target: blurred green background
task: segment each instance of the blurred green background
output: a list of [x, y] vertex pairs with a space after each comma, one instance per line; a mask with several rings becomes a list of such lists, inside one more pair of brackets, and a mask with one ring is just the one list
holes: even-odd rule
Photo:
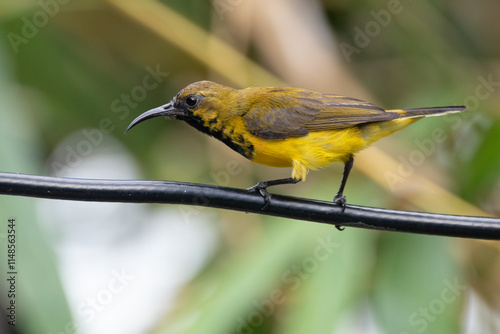
[[[227, 0], [117, 1], [22, 0], [0, 2], [0, 171], [74, 177], [174, 180], [246, 188], [259, 181], [289, 176], [289, 170], [254, 165], [218, 142], [179, 122], [159, 120], [144, 123], [125, 135], [124, 130], [138, 114], [169, 101], [182, 87], [197, 80], [211, 80], [234, 87], [261, 86], [292, 86], [362, 98], [389, 109], [467, 104], [467, 113], [427, 119], [385, 139], [358, 155], [346, 192], [350, 204], [454, 214], [499, 216], [500, 210], [500, 123], [498, 119], [500, 100], [500, 3], [491, 1], [431, 1]], [[2, 308], [8, 301], [5, 291], [7, 218], [16, 218], [19, 275], [16, 333], [489, 333], [499, 333], [500, 273], [498, 243], [350, 229], [340, 233], [331, 226], [198, 207], [64, 202], [0, 196], [0, 268]], [[331, 201], [340, 181], [342, 165], [310, 173], [306, 183], [273, 188], [273, 192]]]

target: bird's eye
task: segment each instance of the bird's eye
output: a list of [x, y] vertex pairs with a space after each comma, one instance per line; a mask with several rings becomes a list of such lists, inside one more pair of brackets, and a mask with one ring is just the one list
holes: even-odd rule
[[194, 95], [190, 95], [186, 97], [185, 102], [188, 107], [192, 107], [191, 108], [196, 106], [198, 102], [198, 97]]

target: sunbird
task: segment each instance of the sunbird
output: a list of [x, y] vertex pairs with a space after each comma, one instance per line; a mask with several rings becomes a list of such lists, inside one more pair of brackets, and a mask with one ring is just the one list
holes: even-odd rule
[[340, 187], [333, 201], [345, 209], [346, 198], [343, 194], [346, 183], [354, 161], [354, 154], [380, 139], [402, 129], [426, 116], [433, 116], [464, 111], [466, 106], [454, 106], [385, 110], [371, 103], [357, 99], [333, 94], [324, 94], [297, 88], [254, 87], [238, 90], [210, 81], [199, 81], [186, 86], [168, 103], [145, 112], [132, 121], [125, 131], [148, 119], [160, 116], [184, 121], [196, 129], [219, 140], [251, 161], [273, 167], [292, 167], [292, 177], [259, 182], [248, 191], [257, 191], [266, 199], [263, 209], [269, 205], [272, 196], [267, 192], [267, 187], [284, 184], [293, 184], [305, 180], [309, 169], [314, 170], [325, 167], [335, 162], [344, 162], [344, 169]]

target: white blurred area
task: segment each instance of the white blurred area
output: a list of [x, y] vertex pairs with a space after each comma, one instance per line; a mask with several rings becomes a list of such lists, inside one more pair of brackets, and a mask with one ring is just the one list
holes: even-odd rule
[[[38, 208], [47, 236], [54, 243], [61, 277], [75, 324], [72, 333], [143, 333], [152, 327], [167, 313], [183, 285], [197, 274], [214, 252], [218, 236], [217, 232], [210, 222], [212, 215], [207, 213], [186, 215], [186, 208], [175, 205], [154, 205], [123, 203], [101, 203], [53, 200], [39, 200]], [[101, 142], [87, 151], [83, 150], [85, 138], [81, 132], [76, 132], [60, 143], [47, 163], [53, 176], [55, 162], [63, 163], [68, 168], [56, 170], [58, 176], [77, 178], [112, 179], [142, 179], [139, 167], [123, 145], [109, 134], [103, 135]], [[69, 148], [81, 147], [81, 154], [68, 158]]]

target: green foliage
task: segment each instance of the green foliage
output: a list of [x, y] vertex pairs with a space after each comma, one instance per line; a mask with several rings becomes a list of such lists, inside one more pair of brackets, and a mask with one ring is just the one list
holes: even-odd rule
[[[36, 212], [35, 199], [10, 196], [1, 196], [0, 204], [0, 263], [2, 283], [0, 288], [2, 307], [7, 306], [7, 302], [15, 301], [15, 319], [9, 318], [22, 332], [54, 333], [65, 328], [74, 328], [57, 271], [57, 262], [52, 249], [47, 243], [41, 230]], [[0, 45], [0, 70], [3, 74], [0, 79], [0, 152], [3, 157], [0, 161], [0, 170], [14, 173], [18, 172], [35, 174], [41, 172], [41, 159], [38, 130], [30, 118], [30, 112], [22, 102], [23, 91], [12, 84], [13, 75], [5, 58], [6, 50], [5, 45]], [[6, 272], [14, 272], [15, 280], [6, 284], [7, 277], [13, 277]], [[12, 257], [7, 257], [7, 249], [15, 250]], [[14, 223], [14, 227], [9, 227], [7, 222], [12, 219]], [[1, 322], [6, 323], [7, 319], [3, 315]], [[51, 312], [46, 312], [50, 303]], [[4, 308], [2, 315], [7, 313]]]

